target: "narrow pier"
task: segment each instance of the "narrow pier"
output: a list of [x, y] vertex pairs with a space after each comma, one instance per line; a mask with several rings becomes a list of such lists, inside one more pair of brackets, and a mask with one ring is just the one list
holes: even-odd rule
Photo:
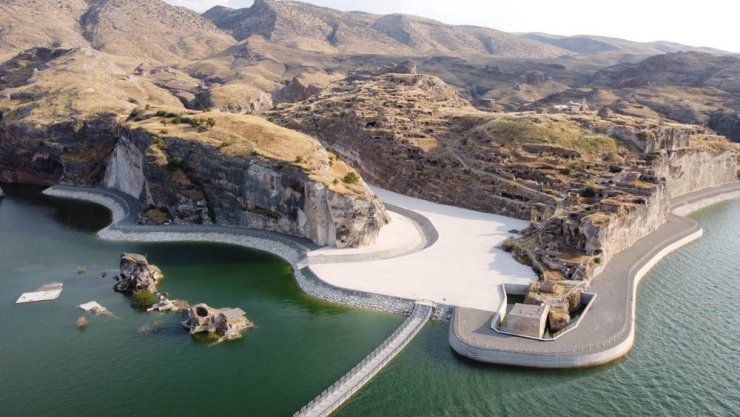
[[377, 374], [399, 353], [408, 345], [424, 326], [429, 319], [434, 308], [433, 303], [417, 301], [411, 314], [398, 329], [377, 348], [361, 362], [330, 387], [296, 413], [293, 417], [321, 417], [330, 415], [352, 396], [356, 393]]

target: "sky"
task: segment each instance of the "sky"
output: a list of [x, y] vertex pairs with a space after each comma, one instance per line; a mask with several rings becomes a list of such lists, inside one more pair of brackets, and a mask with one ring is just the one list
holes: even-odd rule
[[[584, 34], [616, 37], [642, 42], [664, 40], [695, 46], [707, 46], [740, 53], [740, 26], [736, 22], [740, 6], [729, 0], [704, 0], [700, 2], [685, 0], [623, 0], [611, 1], [585, 0], [531, 0], [525, 1], [471, 0], [308, 0], [306, 2], [346, 11], [357, 10], [380, 14], [403, 13], [435, 19], [446, 23], [485, 26], [509, 32], [541, 32], [560, 35], [571, 35]], [[187, 7], [202, 12], [215, 5], [234, 7], [249, 7], [253, 0], [164, 0], [169, 3]]]

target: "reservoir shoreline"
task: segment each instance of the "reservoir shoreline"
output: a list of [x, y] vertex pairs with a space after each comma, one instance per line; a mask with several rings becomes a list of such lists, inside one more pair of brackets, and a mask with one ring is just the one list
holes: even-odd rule
[[[591, 288], [593, 292], [604, 294], [577, 329], [557, 341], [549, 343], [497, 334], [489, 327], [492, 312], [460, 307], [440, 306], [434, 315], [438, 319], [451, 318], [448, 339], [453, 350], [462, 356], [482, 362], [541, 368], [573, 368], [600, 365], [622, 357], [630, 351], [635, 341], [636, 292], [639, 282], [652, 267], [671, 252], [701, 237], [703, 232], [698, 223], [683, 217], [689, 213], [726, 200], [740, 198], [740, 183], [734, 183], [688, 194], [671, 201], [672, 211], [666, 223], [660, 229], [638, 241], [636, 245], [618, 254], [600, 275], [595, 278]], [[107, 189], [82, 189], [56, 185], [44, 191], [45, 195], [83, 200], [103, 205], [112, 212], [113, 222], [97, 234], [105, 240], [155, 242], [189, 241], [227, 243], [265, 251], [285, 259], [293, 268], [295, 279], [304, 292], [322, 300], [351, 307], [407, 314], [413, 309], [414, 300], [337, 287], [324, 281], [310, 270], [307, 253], [316, 248], [310, 242], [273, 232], [224, 226], [135, 226], [135, 214], [130, 205], [139, 203], [135, 199]], [[434, 230], [430, 224], [418, 224], [420, 232]], [[433, 242], [438, 238], [432, 233], [427, 235], [427, 242]], [[408, 253], [423, 250], [425, 246], [417, 246]], [[391, 254], [377, 253], [378, 260]]]
[[456, 308], [453, 314], [448, 335], [451, 346], [459, 355], [481, 362], [540, 368], [575, 368], [601, 365], [615, 360], [627, 354], [634, 345], [635, 340], [637, 288], [640, 281], [652, 267], [670, 253], [701, 237], [704, 231], [696, 221], [682, 217], [692, 212], [728, 200], [740, 198], [740, 183], [736, 182], [687, 194], [671, 201], [672, 211], [664, 225], [612, 259], [603, 272], [595, 278], [591, 286], [591, 291], [601, 295], [579, 327], [556, 341], [544, 343], [540, 341], [499, 334], [490, 329], [490, 321], [494, 313], [471, 309]]

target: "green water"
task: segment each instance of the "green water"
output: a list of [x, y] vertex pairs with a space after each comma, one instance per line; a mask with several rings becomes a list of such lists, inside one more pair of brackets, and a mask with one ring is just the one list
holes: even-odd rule
[[[93, 233], [108, 221], [106, 210], [86, 204], [52, 201], [27, 191], [0, 202], [0, 416], [160, 415], [205, 416], [217, 415], [288, 416], [335, 380], [385, 338], [402, 321], [401, 317], [343, 309], [319, 303], [302, 294], [292, 279], [288, 266], [272, 256], [227, 246], [192, 244], [125, 244], [102, 242]], [[628, 356], [611, 365], [581, 370], [547, 371], [483, 365], [459, 358], [447, 345], [447, 323], [430, 324], [390, 366], [338, 412], [337, 416], [501, 416], [658, 415], [673, 416], [740, 415], [740, 315], [738, 311], [740, 264], [740, 200], [711, 207], [695, 215], [705, 229], [706, 237], [674, 253], [650, 272], [639, 288], [637, 345]], [[144, 252], [167, 274], [162, 288], [173, 296], [224, 306], [242, 307], [258, 326], [239, 341], [212, 347], [188, 336], [178, 326], [179, 316], [138, 313], [130, 309], [124, 297], [111, 291], [112, 279], [99, 277], [101, 271], [115, 269], [120, 251]], [[51, 281], [64, 281], [65, 290], [57, 301], [19, 306], [12, 304], [19, 294]], [[94, 299], [114, 312], [118, 318], [92, 317], [85, 332], [77, 331], [75, 321], [82, 313], [73, 306]], [[142, 325], [159, 321], [160, 332], [141, 336], [138, 331]], [[76, 266], [87, 266], [87, 274], [76, 275]]]
[[[110, 221], [108, 212], [99, 206], [44, 198], [35, 190], [14, 190], [4, 186], [11, 196], [0, 201], [0, 416], [135, 416], [158, 415], [202, 416], [221, 415], [285, 416], [293, 413], [343, 374], [383, 341], [404, 319], [399, 316], [358, 311], [321, 304], [302, 294], [292, 277], [290, 266], [270, 255], [225, 245], [108, 243], [98, 239], [93, 232]], [[175, 314], [141, 313], [131, 309], [125, 297], [112, 291], [113, 279], [100, 277], [102, 271], [115, 271], [121, 251], [144, 253], [162, 268], [166, 278], [160, 288], [175, 297], [218, 306], [242, 307], [257, 326], [240, 340], [210, 347], [206, 341], [191, 338], [178, 322], [183, 318]], [[64, 282], [62, 296], [55, 301], [21, 305], [12, 304], [20, 294], [52, 281]], [[116, 317], [89, 317], [87, 330], [77, 330], [76, 319], [85, 314], [74, 306], [93, 299], [108, 308]], [[162, 329], [158, 332], [143, 335], [138, 332], [145, 323]], [[78, 266], [85, 266], [88, 272], [79, 276], [75, 271]]]
[[710, 207], [692, 216], [704, 227], [705, 237], [672, 254], [659, 264], [643, 279], [638, 292], [636, 347], [624, 358], [609, 365], [588, 369], [547, 371], [483, 365], [461, 359], [447, 348], [447, 324], [431, 325], [370, 385], [340, 410], [338, 417], [377, 415], [400, 416], [740, 416], [740, 410], [740, 235], [740, 199]]

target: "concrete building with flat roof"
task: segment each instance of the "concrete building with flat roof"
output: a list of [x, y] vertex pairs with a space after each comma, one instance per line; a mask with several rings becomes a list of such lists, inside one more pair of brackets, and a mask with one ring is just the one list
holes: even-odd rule
[[507, 315], [505, 322], [501, 330], [502, 332], [521, 336], [537, 338], [541, 338], [544, 333], [550, 307], [547, 305], [538, 305], [517, 303]]

